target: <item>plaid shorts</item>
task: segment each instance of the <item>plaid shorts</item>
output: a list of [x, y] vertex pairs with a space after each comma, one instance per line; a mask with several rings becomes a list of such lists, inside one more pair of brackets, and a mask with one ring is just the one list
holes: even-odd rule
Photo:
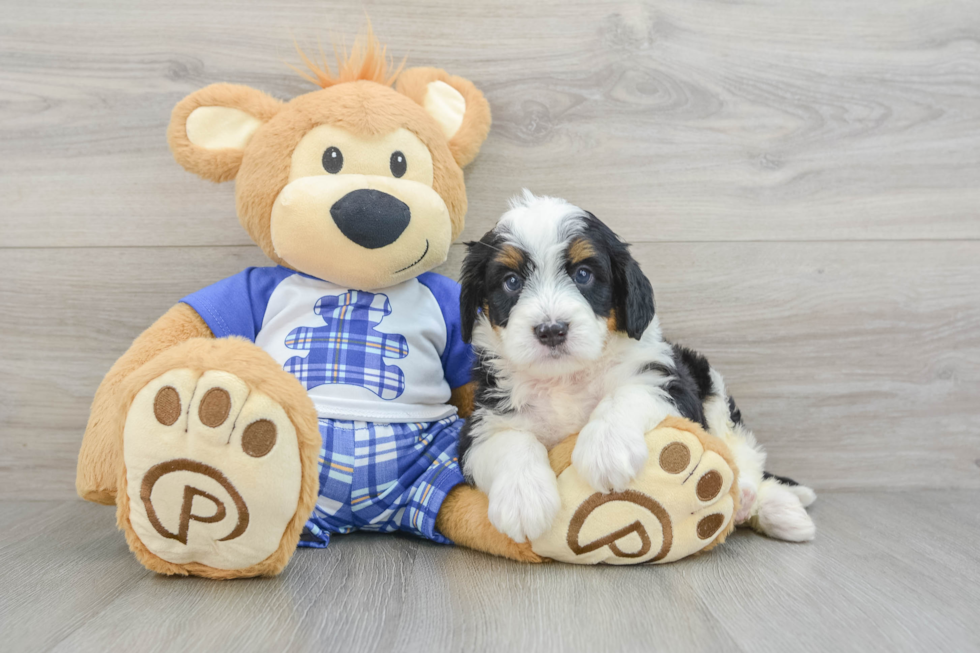
[[301, 547], [325, 548], [332, 533], [348, 533], [355, 530], [385, 532], [403, 531], [441, 543], [451, 542], [435, 530], [436, 516], [449, 491], [464, 480], [457, 459], [458, 434], [464, 422], [454, 415], [433, 423], [382, 423], [321, 419], [319, 423], [323, 444], [320, 454], [319, 497], [313, 513], [307, 522], [299, 543]]

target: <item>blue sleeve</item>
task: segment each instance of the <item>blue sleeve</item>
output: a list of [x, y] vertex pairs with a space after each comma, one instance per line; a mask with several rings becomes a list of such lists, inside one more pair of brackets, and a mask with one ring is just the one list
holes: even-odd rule
[[180, 301], [192, 307], [208, 325], [215, 337], [239, 336], [254, 341], [261, 327], [270, 296], [281, 281], [296, 272], [282, 267], [252, 267], [185, 297]]
[[445, 276], [430, 272], [419, 275], [418, 280], [430, 290], [440, 307], [447, 330], [447, 341], [441, 359], [446, 379], [451, 388], [457, 388], [470, 382], [474, 357], [471, 345], [463, 342], [461, 334], [460, 299], [460, 285]]

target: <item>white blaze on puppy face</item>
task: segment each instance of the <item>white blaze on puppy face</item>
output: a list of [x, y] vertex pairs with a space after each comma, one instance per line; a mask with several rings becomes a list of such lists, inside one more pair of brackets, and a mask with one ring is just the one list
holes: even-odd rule
[[[537, 197], [526, 191], [524, 195], [513, 202], [511, 209], [501, 218], [498, 228], [505, 242], [523, 252], [527, 258], [526, 275], [519, 299], [510, 312], [506, 326], [497, 333], [501, 343], [498, 350], [506, 359], [519, 368], [531, 368], [543, 375], [573, 372], [600, 358], [609, 335], [607, 318], [597, 314], [569, 275], [567, 254], [570, 244], [585, 228], [584, 211], [562, 200], [548, 197]], [[544, 344], [535, 336], [535, 326], [561, 322], [567, 325], [567, 335], [563, 344], [554, 348]]]

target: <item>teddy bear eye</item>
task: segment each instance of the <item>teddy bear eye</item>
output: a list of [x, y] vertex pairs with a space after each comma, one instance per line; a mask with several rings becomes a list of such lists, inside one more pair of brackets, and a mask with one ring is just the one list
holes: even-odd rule
[[390, 168], [391, 172], [395, 178], [400, 178], [406, 173], [407, 167], [407, 161], [404, 154], [400, 151], [394, 151], [390, 158]]
[[322, 159], [322, 164], [325, 171], [331, 174], [335, 174], [339, 173], [343, 166], [343, 156], [341, 152], [337, 147], [331, 146], [325, 150]]

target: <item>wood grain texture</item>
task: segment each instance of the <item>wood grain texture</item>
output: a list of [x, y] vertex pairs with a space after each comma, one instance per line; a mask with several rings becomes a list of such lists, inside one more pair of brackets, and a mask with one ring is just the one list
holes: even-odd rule
[[[295, 0], [291, 2], [208, 0], [0, 0], [0, 642], [15, 651], [322, 651], [597, 651], [963, 651], [980, 649], [980, 568], [976, 560], [980, 466], [980, 18], [975, 0], [759, 1], [497, 0], [492, 2]], [[317, 37], [354, 34], [366, 11], [394, 55], [470, 78], [484, 91], [493, 109], [495, 127], [466, 177], [471, 205], [463, 241], [482, 235], [521, 187], [565, 197], [604, 218], [628, 240], [653, 282], [666, 335], [708, 353], [770, 454], [770, 468], [821, 488], [860, 488], [861, 492], [823, 492], [813, 510], [819, 538], [806, 546], [778, 543], [741, 531], [712, 554], [657, 568], [529, 567], [399, 536], [339, 536], [326, 551], [300, 551], [279, 578], [233, 582], [160, 578], [139, 567], [114, 525], [114, 510], [74, 501], [74, 465], [91, 398], [103, 374], [137, 334], [183, 295], [265, 259], [236, 223], [232, 185], [214, 186], [179, 169], [166, 149], [165, 129], [173, 104], [202, 85], [222, 81], [250, 84], [286, 99], [311, 89], [284, 65], [296, 62], [291, 39], [315, 48]], [[464, 248], [457, 244], [442, 271], [455, 277]]]
[[980, 521], [977, 491], [827, 493], [812, 507], [819, 533], [817, 541], [801, 545], [779, 543], [741, 530], [715, 552], [664, 566], [628, 568], [520, 565], [469, 551], [398, 536], [356, 535], [337, 537], [326, 550], [300, 550], [280, 578], [229, 582], [158, 577], [139, 567], [114, 529], [112, 509], [73, 502], [0, 503], [0, 634], [9, 650], [82, 652], [114, 650], [165, 651], [318, 651], [341, 644], [349, 651], [649, 651], [967, 651], [980, 647], [980, 630], [974, 612], [980, 597], [980, 573], [973, 550]]
[[[654, 284], [661, 323], [667, 337], [702, 350], [723, 374], [746, 419], [770, 451], [770, 469], [822, 488], [863, 487], [980, 487], [980, 441], [976, 402], [980, 387], [980, 242], [853, 243], [637, 244], [634, 251]], [[0, 364], [7, 372], [1, 380], [0, 497], [68, 498], [73, 496], [75, 461], [91, 398], [103, 374], [139, 332], [186, 294], [249, 266], [266, 263], [257, 247], [155, 248], [8, 250], [0, 266], [0, 306]], [[465, 248], [456, 245], [443, 271], [454, 276]]]
[[[90, 400], [101, 376], [136, 335], [183, 295], [250, 265], [266, 264], [234, 217], [233, 187], [200, 181], [174, 164], [163, 137], [171, 108], [185, 94], [215, 81], [245, 82], [287, 99], [311, 88], [284, 64], [296, 62], [290, 40], [314, 47], [318, 37], [353, 35], [367, 11], [393, 55], [409, 55], [409, 65], [437, 65], [476, 81], [492, 105], [495, 123], [483, 152], [466, 172], [471, 207], [462, 241], [482, 235], [520, 187], [563, 196], [597, 213], [636, 246], [636, 254], [654, 281], [666, 334], [706, 352], [723, 372], [749, 421], [771, 452], [771, 468], [821, 487], [980, 487], [980, 293], [980, 16], [971, 0], [870, 2], [773, 0], [755, 2], [562, 0], [465, 3], [373, 1], [363, 8], [332, 0], [290, 2], [47, 0], [29, 3], [0, 0], [0, 402], [0, 497], [65, 499], [73, 496], [74, 464]], [[463, 248], [457, 245], [443, 271], [455, 276]]]
[[164, 134], [171, 108], [185, 95], [208, 83], [228, 81], [253, 85], [286, 99], [312, 89], [284, 64], [297, 62], [291, 39], [315, 48], [316, 39], [355, 34], [367, 9], [391, 52], [415, 65], [437, 65], [476, 81], [492, 104], [495, 128], [468, 176], [471, 209], [465, 238], [483, 233], [511, 195], [523, 188], [567, 197], [601, 215], [618, 217], [624, 235], [635, 241], [906, 239], [980, 238], [980, 46], [980, 13], [972, 0], [933, 3], [920, 0], [877, 2], [766, 0], [752, 3], [596, 0], [506, 1], [470, 3], [380, 1], [361, 7], [334, 0], [288, 2], [49, 0], [28, 3], [5, 1], [0, 28], [0, 242], [7, 246], [204, 245], [245, 244], [248, 238], [235, 226], [231, 185], [217, 189], [179, 169], [167, 151]]

